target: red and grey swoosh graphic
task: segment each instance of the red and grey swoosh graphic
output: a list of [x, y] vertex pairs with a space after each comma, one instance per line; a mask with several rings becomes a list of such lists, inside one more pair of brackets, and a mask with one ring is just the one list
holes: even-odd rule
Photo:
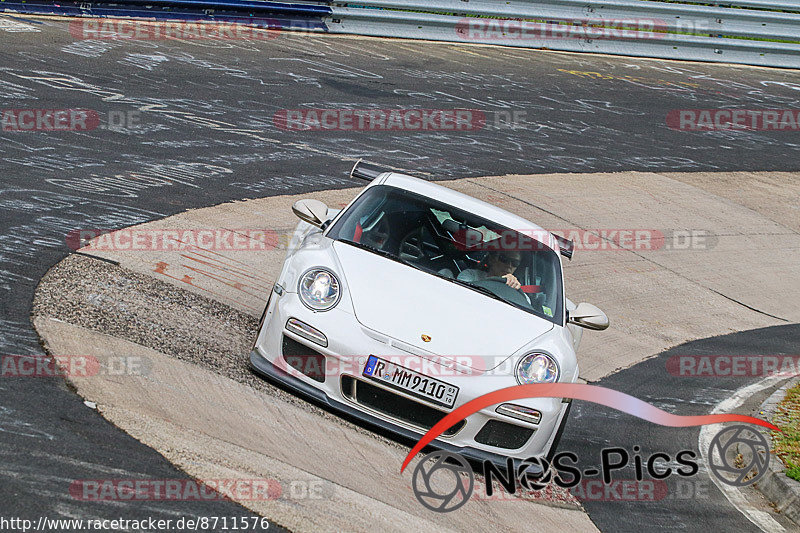
[[656, 424], [672, 427], [687, 427], [729, 422], [738, 422], [754, 424], [778, 431], [781, 430], [769, 422], [750, 416], [733, 414], [720, 414], [693, 416], [682, 416], [671, 414], [637, 398], [608, 388], [585, 384], [577, 384], [555, 383], [556, 384], [534, 384], [513, 386], [483, 395], [468, 402], [445, 416], [423, 436], [405, 458], [401, 470], [401, 474], [416, 454], [450, 427], [482, 409], [497, 404], [521, 399], [546, 397], [555, 398], [567, 398], [592, 402], [618, 410]]

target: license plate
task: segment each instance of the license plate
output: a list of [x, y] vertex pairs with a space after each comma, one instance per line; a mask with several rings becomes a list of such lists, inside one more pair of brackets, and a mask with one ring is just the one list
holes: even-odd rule
[[369, 356], [364, 370], [363, 375], [383, 384], [421, 398], [433, 403], [450, 408], [454, 405], [459, 389], [454, 386], [374, 356]]

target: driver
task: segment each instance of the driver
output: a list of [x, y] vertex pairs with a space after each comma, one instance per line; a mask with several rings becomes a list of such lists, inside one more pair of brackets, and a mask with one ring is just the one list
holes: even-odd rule
[[487, 257], [484, 269], [466, 269], [459, 274], [457, 279], [468, 282], [481, 281], [493, 277], [505, 278], [507, 285], [513, 289], [519, 289], [521, 284], [513, 273], [521, 263], [521, 255], [519, 251], [490, 251]]

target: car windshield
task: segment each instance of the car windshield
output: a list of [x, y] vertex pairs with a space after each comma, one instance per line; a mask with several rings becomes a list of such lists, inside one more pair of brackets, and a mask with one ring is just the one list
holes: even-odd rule
[[[499, 300], [557, 324], [562, 325], [563, 303], [561, 264], [557, 253], [531, 236], [542, 236], [547, 232], [516, 231], [456, 208], [396, 187], [377, 185], [366, 190], [327, 232], [328, 237], [373, 252]], [[510, 273], [522, 286], [517, 290], [506, 283]]]

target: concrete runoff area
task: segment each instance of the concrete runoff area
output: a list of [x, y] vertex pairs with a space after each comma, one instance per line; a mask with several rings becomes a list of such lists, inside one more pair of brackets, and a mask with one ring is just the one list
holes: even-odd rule
[[[795, 216], [800, 189], [797, 173], [672, 174], [616, 173], [510, 176], [464, 179], [438, 183], [508, 209], [548, 229], [596, 232], [641, 230], [669, 237], [659, 245], [606, 250], [594, 237], [579, 245], [572, 262], [565, 262], [566, 295], [576, 302], [586, 301], [600, 306], [612, 320], [606, 332], [586, 332], [579, 354], [582, 378], [592, 381], [634, 364], [682, 342], [737, 331], [800, 321], [800, 289], [798, 285], [800, 237]], [[578, 509], [513, 502], [472, 502], [457, 513], [440, 516], [424, 511], [411, 494], [409, 473], [397, 476], [406, 449], [348, 424], [333, 423], [301, 402], [252, 387], [203, 367], [125, 339], [125, 334], [71, 317], [65, 308], [46, 303], [35, 306], [35, 324], [51, 354], [142, 353], [154, 364], [146, 377], [99, 376], [71, 380], [81, 396], [96, 403], [104, 416], [196, 477], [272, 477], [284, 480], [313, 479], [329, 483], [331, 498], [240, 502], [291, 529], [301, 531], [316, 529], [463, 529], [480, 522], [512, 530], [522, 530], [535, 519], [540, 530], [593, 530], [590, 520]], [[337, 209], [351, 200], [359, 188], [243, 201], [190, 211], [137, 227], [144, 230], [268, 229], [278, 233], [277, 247], [263, 250], [192, 250], [125, 251], [84, 248], [83, 252], [119, 263], [120, 267], [228, 306], [242, 315], [258, 318], [286, 253], [284, 245], [297, 221], [290, 207], [299, 198], [317, 198]], [[186, 318], [152, 309], [154, 336], [172, 331], [170, 322]], [[242, 322], [232, 337], [230, 358], [247, 357]], [[86, 287], [73, 293], [102, 302], [91, 277]], [[36, 295], [56, 289], [70, 291], [45, 277]], [[103, 312], [122, 314], [125, 310], [108, 303]], [[66, 262], [90, 259], [71, 257]]]

